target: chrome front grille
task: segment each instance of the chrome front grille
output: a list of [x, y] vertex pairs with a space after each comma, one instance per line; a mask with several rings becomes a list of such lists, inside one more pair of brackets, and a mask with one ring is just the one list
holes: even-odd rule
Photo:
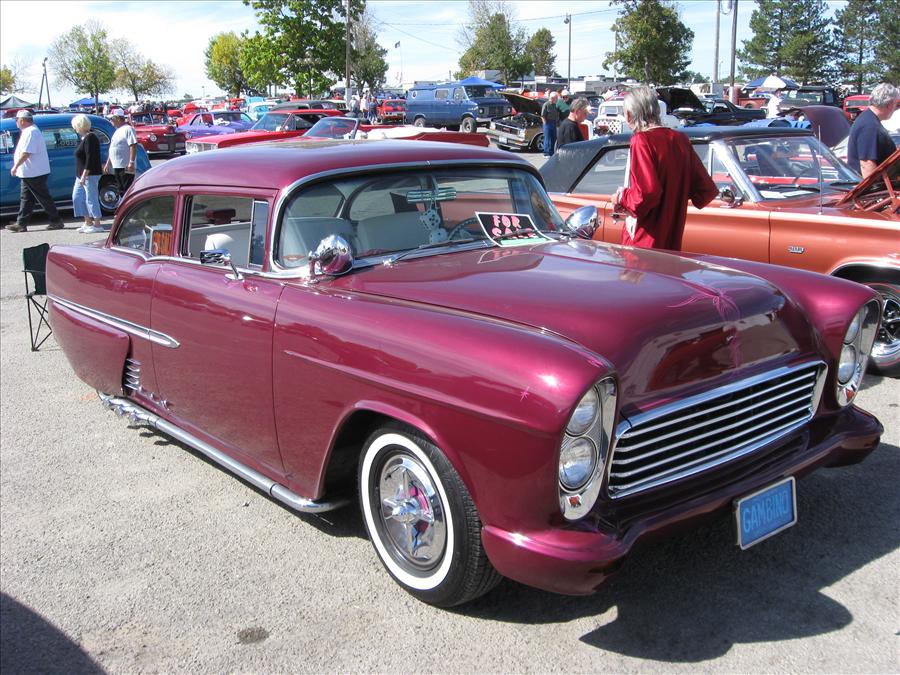
[[140, 378], [141, 364], [136, 359], [128, 358], [125, 362], [124, 376], [123, 383], [126, 389], [129, 389], [133, 391], [140, 389]]
[[521, 128], [516, 126], [494, 121], [494, 127], [497, 131], [502, 132], [508, 135], [514, 136], [518, 135]]
[[824, 363], [816, 362], [770, 372], [641, 414], [620, 424], [609, 470], [607, 491], [611, 497], [618, 498], [680, 479], [748, 454], [802, 426], [813, 416], [820, 397], [825, 373]]

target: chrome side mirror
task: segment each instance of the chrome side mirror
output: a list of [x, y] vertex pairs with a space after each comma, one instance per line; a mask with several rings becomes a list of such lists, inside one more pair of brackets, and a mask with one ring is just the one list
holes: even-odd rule
[[320, 275], [339, 276], [349, 271], [353, 264], [353, 256], [348, 241], [339, 235], [332, 234], [321, 240], [316, 250], [309, 255], [309, 267], [310, 279]]
[[598, 211], [596, 207], [592, 205], [587, 205], [574, 210], [565, 221], [566, 228], [575, 236], [585, 239], [591, 239], [597, 227]]
[[743, 197], [736, 195], [734, 190], [730, 187], [727, 186], [719, 189], [718, 199], [724, 203], [722, 208], [734, 208], [740, 206], [743, 202]]
[[244, 278], [233, 263], [229, 249], [218, 248], [220, 249], [209, 249], [201, 251], [199, 255], [201, 264], [208, 265], [210, 264], [231, 266], [232, 274], [227, 276], [230, 280], [239, 280]]

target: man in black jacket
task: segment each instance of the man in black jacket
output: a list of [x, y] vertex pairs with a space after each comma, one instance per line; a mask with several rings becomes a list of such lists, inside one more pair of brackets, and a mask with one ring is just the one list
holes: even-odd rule
[[582, 97], [578, 97], [571, 104], [568, 117], [560, 124], [558, 131], [557, 149], [569, 143], [578, 142], [584, 140], [580, 128], [581, 124], [585, 121], [588, 109], [588, 101]]

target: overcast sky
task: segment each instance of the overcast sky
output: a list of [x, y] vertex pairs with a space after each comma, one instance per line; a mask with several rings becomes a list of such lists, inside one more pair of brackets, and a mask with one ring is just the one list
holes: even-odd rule
[[[178, 77], [176, 96], [188, 93], [196, 97], [222, 93], [205, 75], [204, 51], [211, 36], [222, 31], [255, 31], [258, 27], [253, 11], [238, 0], [125, 1], [119, 0], [0, 0], [0, 60], [5, 65], [16, 61], [31, 65], [26, 78], [33, 83], [35, 95], [41, 80], [40, 65], [53, 38], [92, 18], [101, 21], [112, 37], [127, 37], [150, 59], [171, 66]], [[468, 4], [465, 0], [368, 0], [376, 19], [379, 42], [387, 49], [388, 85], [417, 80], [440, 80], [456, 70], [463, 50], [457, 41], [460, 25], [466, 21]], [[603, 74], [604, 55], [614, 47], [610, 27], [618, 11], [605, 0], [511, 1], [518, 23], [530, 34], [545, 26], [555, 36], [556, 70], [566, 77], [568, 70], [569, 26], [564, 23], [565, 14], [571, 14], [571, 76]], [[711, 76], [713, 67], [716, 0], [682, 0], [677, 4], [683, 21], [695, 32], [691, 69]], [[726, 79], [730, 65], [731, 16], [721, 17], [720, 78]], [[749, 20], [755, 0], [739, 0], [737, 30], [738, 44], [750, 37]], [[52, 104], [66, 104], [82, 93], [57, 83], [50, 71]], [[843, 0], [831, 0], [831, 11]]]

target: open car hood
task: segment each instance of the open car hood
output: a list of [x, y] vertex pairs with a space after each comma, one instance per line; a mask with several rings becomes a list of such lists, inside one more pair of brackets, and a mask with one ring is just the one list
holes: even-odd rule
[[540, 115], [542, 106], [546, 102], [547, 98], [531, 98], [513, 93], [501, 92], [502, 96], [508, 100], [517, 113], [530, 113], [536, 115]]
[[836, 204], [839, 206], [853, 203], [862, 198], [871, 196], [881, 191], [888, 192], [888, 182], [895, 196], [900, 192], [900, 149], [897, 149], [869, 176], [858, 183], [856, 187], [843, 196]]
[[850, 124], [841, 109], [833, 106], [817, 105], [805, 105], [800, 108], [810, 122], [812, 130], [826, 146], [832, 147], [848, 136], [850, 131]]
[[688, 108], [696, 110], [699, 112], [706, 112], [705, 108], [694, 92], [689, 89], [677, 87], [660, 87], [656, 89], [658, 97], [666, 103], [669, 114], [680, 108]]

